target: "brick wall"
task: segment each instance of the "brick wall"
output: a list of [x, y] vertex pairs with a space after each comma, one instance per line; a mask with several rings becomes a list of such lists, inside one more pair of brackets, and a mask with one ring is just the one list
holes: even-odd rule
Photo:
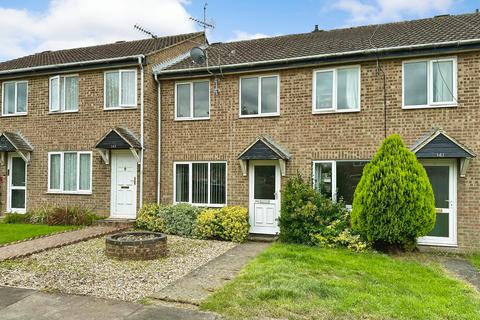
[[[310, 179], [313, 160], [370, 159], [380, 145], [384, 137], [383, 81], [377, 75], [375, 62], [361, 63], [361, 112], [326, 114], [312, 114], [312, 68], [293, 69], [273, 72], [280, 75], [280, 116], [264, 118], [239, 118], [239, 75], [227, 75], [219, 81], [219, 95], [213, 95], [213, 78], [211, 82], [211, 120], [199, 121], [174, 121], [174, 80], [162, 80], [161, 102], [162, 106], [162, 163], [161, 198], [165, 204], [173, 201], [173, 162], [183, 160], [228, 160], [228, 204], [248, 205], [248, 177], [243, 176], [237, 158], [240, 152], [262, 134], [267, 134], [287, 149], [294, 156], [287, 166], [287, 177], [298, 172]], [[480, 53], [463, 53], [458, 55], [458, 92], [459, 106], [454, 108], [401, 110], [402, 84], [402, 60], [395, 59], [380, 62], [386, 76], [387, 100], [387, 133], [400, 133], [409, 147], [421, 136], [435, 126], [442, 127], [450, 136], [480, 154], [480, 138], [478, 131], [480, 116]], [[480, 248], [480, 216], [477, 212], [480, 202], [480, 162], [475, 158], [471, 163], [465, 178], [458, 178], [458, 242], [461, 249]]]

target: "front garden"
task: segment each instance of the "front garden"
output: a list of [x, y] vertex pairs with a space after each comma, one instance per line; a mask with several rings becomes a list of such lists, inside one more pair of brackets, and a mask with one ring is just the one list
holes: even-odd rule
[[44, 236], [59, 232], [75, 229], [75, 226], [50, 226], [46, 225], [20, 224], [7, 224], [3, 222], [0, 222], [0, 245], [2, 245], [35, 237]]

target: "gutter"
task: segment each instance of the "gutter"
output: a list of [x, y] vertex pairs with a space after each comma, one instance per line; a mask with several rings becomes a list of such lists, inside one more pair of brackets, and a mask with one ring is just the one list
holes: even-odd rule
[[143, 184], [144, 162], [144, 149], [145, 151], [144, 142], [144, 72], [143, 61], [144, 55], [138, 57], [138, 63], [140, 67], [141, 71], [141, 84], [140, 93], [141, 97], [140, 106], [140, 142], [142, 147], [141, 151], [140, 164], [140, 168], [139, 191], [140, 195], [139, 204], [141, 209], [143, 202]]
[[134, 60], [143, 59], [145, 55], [135, 55], [131, 56], [128, 56], [112, 58], [93, 60], [78, 62], [65, 63], [48, 65], [33, 67], [14, 69], [0, 71], [0, 75], [10, 74], [15, 73], [29, 72], [33, 71], [49, 69], [65, 67], [76, 66], [81, 66], [101, 63], [108, 62], [112, 62], [126, 60]]
[[160, 204], [161, 202], [161, 194], [160, 190], [161, 184], [161, 84], [157, 76], [157, 74], [154, 74], [154, 78], [157, 83], [157, 122], [158, 120], [157, 127], [158, 132], [157, 139], [158, 137], [157, 144], [157, 203]]
[[[228, 68], [233, 69], [245, 67], [251, 67], [262, 66], [272, 64], [286, 64], [294, 62], [300, 62], [308, 60], [324, 58], [332, 58], [363, 54], [376, 54], [384, 52], [407, 51], [418, 49], [438, 48], [442, 47], [467, 45], [470, 44], [476, 44], [480, 43], [480, 38], [478, 39], [473, 39], [423, 44], [407, 46], [377, 48], [362, 50], [358, 50], [336, 53], [331, 53], [298, 57], [287, 58], [271, 60], [265, 60], [254, 62], [249, 62], [225, 65], [221, 66], [224, 71]], [[180, 73], [208, 71], [214, 70], [219, 70], [220, 66], [208, 66], [210, 67], [189, 68], [166, 70], [162, 70], [158, 67], [154, 68], [154, 74], [165, 75]]]

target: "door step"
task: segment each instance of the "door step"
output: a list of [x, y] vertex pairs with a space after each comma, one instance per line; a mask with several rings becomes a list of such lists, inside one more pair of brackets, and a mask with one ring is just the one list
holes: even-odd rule
[[111, 218], [108, 218], [104, 219], [95, 221], [97, 225], [105, 226], [109, 226], [120, 227], [123, 229], [126, 229], [133, 228], [135, 224], [135, 219], [129, 219]]
[[250, 233], [248, 239], [249, 241], [256, 242], [274, 242], [278, 240], [278, 235], [260, 234], [254, 234]]

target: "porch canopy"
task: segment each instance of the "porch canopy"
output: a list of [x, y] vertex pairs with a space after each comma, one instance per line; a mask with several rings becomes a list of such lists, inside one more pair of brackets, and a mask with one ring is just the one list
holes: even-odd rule
[[460, 160], [460, 176], [465, 177], [469, 162], [473, 158], [477, 155], [472, 151], [449, 136], [446, 132], [439, 128], [433, 128], [432, 130], [420, 138], [410, 149], [418, 158], [455, 158]]
[[248, 160], [279, 160], [281, 173], [284, 177], [285, 171], [286, 161], [290, 160], [291, 156], [289, 152], [279, 144], [271, 138], [267, 136], [260, 136], [251, 144], [245, 149], [241, 152], [237, 159], [240, 160], [240, 163], [242, 170], [243, 175], [246, 176], [247, 172]]
[[133, 133], [126, 127], [120, 127], [120, 126], [112, 129], [105, 134], [96, 144], [94, 148], [97, 150], [106, 164], [109, 164], [110, 154], [110, 150], [115, 149], [129, 149], [137, 160], [138, 164], [140, 161], [139, 151], [143, 149], [141, 143]]
[[30, 154], [33, 150], [33, 148], [29, 142], [19, 133], [9, 132], [6, 131], [0, 134], [0, 150], [2, 161], [5, 164], [5, 156], [7, 152], [17, 152], [23, 159], [27, 164], [30, 162]]

